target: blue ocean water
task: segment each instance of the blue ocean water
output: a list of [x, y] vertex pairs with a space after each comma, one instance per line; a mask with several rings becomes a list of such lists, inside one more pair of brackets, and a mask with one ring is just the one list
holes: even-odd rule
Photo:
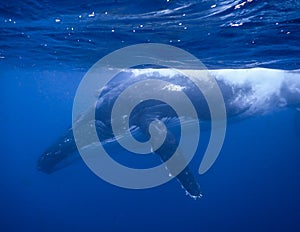
[[[225, 141], [220, 155], [212, 169], [203, 175], [196, 174], [201, 158], [197, 155], [191, 164], [204, 196], [196, 201], [187, 196], [176, 180], [155, 188], [144, 190], [123, 189], [109, 184], [96, 177], [81, 160], [48, 176], [36, 169], [36, 162], [43, 151], [57, 139], [71, 124], [73, 98], [80, 82], [87, 71], [100, 58], [122, 47], [139, 43], [161, 43], [173, 45], [188, 51], [198, 58], [210, 69], [245, 69], [261, 67], [284, 70], [300, 70], [300, 17], [300, 2], [296, 0], [277, 1], [243, 0], [151, 1], [53, 1], [41, 0], [10, 1], [4, 0], [0, 2], [0, 27], [1, 109], [0, 204], [0, 231], [118, 231], [124, 230], [139, 231], [268, 231], [300, 231], [299, 199], [300, 159], [300, 114], [293, 106], [278, 111], [254, 116], [228, 126]], [[204, 130], [203, 137], [207, 140], [208, 134]]]

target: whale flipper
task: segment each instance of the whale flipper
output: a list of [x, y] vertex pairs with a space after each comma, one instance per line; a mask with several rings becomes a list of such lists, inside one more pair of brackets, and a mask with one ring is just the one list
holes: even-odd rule
[[176, 176], [177, 180], [181, 183], [182, 187], [186, 190], [189, 195], [196, 198], [201, 197], [202, 195], [200, 191], [200, 187], [197, 181], [189, 167], [184, 156], [180, 151], [176, 151], [178, 144], [178, 143], [174, 135], [169, 131], [168, 130], [164, 144], [158, 149], [155, 152], [155, 154], [159, 155], [163, 162], [165, 162], [170, 159], [173, 155], [174, 163], [173, 161], [171, 165], [166, 165], [166, 167], [170, 173], [171, 175], [176, 172], [179, 167], [177, 165], [181, 166], [185, 165], [185, 168]]
[[[163, 122], [160, 122], [150, 128], [155, 135], [166, 134], [162, 145], [155, 149], [157, 146], [154, 144], [160, 142], [156, 140], [160, 140], [159, 136], [155, 137], [152, 141], [152, 147], [153, 153], [158, 155], [164, 163], [170, 175], [175, 176], [182, 186], [190, 196], [194, 198], [198, 198], [202, 196], [200, 191], [200, 187], [195, 177], [190, 169], [185, 157], [179, 147], [178, 149], [179, 144], [177, 139], [175, 135], [168, 129], [164, 126], [162, 126]], [[148, 138], [151, 136], [149, 131], [150, 123], [158, 120], [155, 118], [149, 118], [149, 114], [146, 112], [140, 121], [140, 127], [142, 131]], [[171, 158], [172, 156], [172, 162], [166, 162]], [[185, 167], [183, 171], [181, 167]]]

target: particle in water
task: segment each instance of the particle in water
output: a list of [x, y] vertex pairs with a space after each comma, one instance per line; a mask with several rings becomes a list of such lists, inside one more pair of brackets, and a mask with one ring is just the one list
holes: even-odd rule
[[93, 12], [88, 15], [90, 17], [95, 17], [95, 12]]
[[241, 3], [237, 5], [236, 5], [234, 9], [239, 9], [245, 5], [246, 3], [246, 1]]
[[61, 22], [61, 20], [59, 19], [55, 19], [56, 24], [57, 23]]
[[236, 27], [241, 26], [244, 24], [242, 23], [230, 23], [231, 28], [232, 27]]

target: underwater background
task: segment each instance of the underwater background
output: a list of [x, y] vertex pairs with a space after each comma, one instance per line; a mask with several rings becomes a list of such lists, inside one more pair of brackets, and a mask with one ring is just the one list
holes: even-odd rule
[[[236, 0], [208, 0], [178, 1], [174, 0], [108, 1], [67, 1], [33, 0], [15, 1], [1, 0], [0, 5], [0, 86], [1, 90], [0, 139], [0, 231], [7, 231], [203, 231], [300, 231], [300, 185], [300, 116], [298, 110], [290, 108], [254, 117], [228, 125], [224, 145], [219, 157], [211, 169], [203, 175], [196, 174], [201, 158], [200, 154], [192, 160], [191, 165], [200, 184], [203, 198], [195, 200], [187, 196], [176, 180], [155, 188], [143, 190], [122, 189], [105, 182], [93, 174], [81, 160], [50, 175], [38, 171], [36, 165], [38, 158], [71, 124], [73, 98], [80, 81], [91, 66], [105, 55], [123, 47], [139, 43], [164, 43], [184, 49], [200, 59], [208, 69], [245, 69], [260, 67], [284, 70], [300, 70], [300, 1], [296, 0]], [[208, 132], [204, 130], [202, 137], [207, 140]]]

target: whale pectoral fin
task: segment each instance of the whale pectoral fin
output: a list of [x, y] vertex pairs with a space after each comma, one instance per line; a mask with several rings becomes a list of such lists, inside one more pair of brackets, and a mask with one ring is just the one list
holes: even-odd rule
[[164, 144], [154, 152], [155, 154], [159, 155], [163, 162], [164, 162], [168, 161], [172, 156], [172, 162], [170, 163], [165, 163], [167, 168], [170, 173], [170, 174], [176, 176], [172, 173], [178, 173], [179, 165], [180, 167], [185, 166], [185, 167], [176, 177], [183, 187], [191, 197], [197, 198], [202, 196], [200, 191], [200, 187], [196, 179], [188, 165], [188, 164], [184, 156], [181, 152], [177, 150], [178, 143], [177, 140], [173, 134], [169, 131], [168, 130]]
[[196, 197], [194, 198], [202, 197], [202, 195], [200, 191], [200, 187], [193, 174], [188, 166], [182, 171], [182, 172], [177, 175], [177, 178], [182, 185], [183, 187], [191, 197]]

